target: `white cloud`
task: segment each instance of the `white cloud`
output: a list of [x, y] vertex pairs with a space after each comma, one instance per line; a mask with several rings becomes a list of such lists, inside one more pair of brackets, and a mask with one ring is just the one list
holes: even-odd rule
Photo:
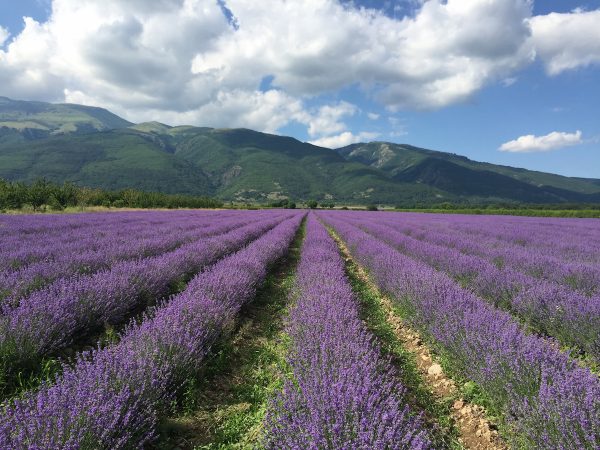
[[[341, 101], [308, 109], [321, 95], [357, 85], [392, 112], [403, 108], [436, 109], [466, 100], [489, 83], [512, 84], [517, 70], [532, 62], [537, 52], [551, 74], [600, 62], [600, 11], [575, 10], [570, 13], [531, 17], [532, 0], [413, 0], [410, 15], [395, 19], [378, 11], [353, 7], [335, 0], [306, 0], [299, 2], [280, 0], [226, 0], [227, 7], [236, 18], [237, 30], [229, 21], [215, 0], [52, 0], [52, 13], [44, 24], [26, 17], [24, 30], [9, 40], [8, 31], [0, 27], [0, 94], [17, 98], [77, 102], [109, 108], [132, 121], [154, 119], [169, 123], [223, 126], [246, 126], [273, 132], [293, 121], [305, 125], [310, 139], [354, 139], [343, 120], [359, 112], [356, 106]], [[260, 92], [261, 79], [272, 77], [269, 92]], [[367, 112], [368, 119], [377, 120], [380, 115]]]
[[[213, 126], [245, 126], [273, 133], [292, 121], [305, 125], [311, 140], [347, 143], [365, 136], [351, 133], [344, 120], [360, 111], [357, 106], [343, 101], [309, 108], [307, 102], [324, 93], [333, 93], [357, 85], [392, 112], [403, 108], [436, 109], [465, 100], [489, 83], [512, 84], [517, 70], [531, 62], [537, 52], [551, 74], [600, 62], [600, 10], [531, 17], [531, 0], [418, 0], [412, 14], [396, 20], [374, 10], [354, 8], [334, 0], [307, 0], [300, 2], [280, 0], [227, 0], [227, 7], [236, 18], [237, 28], [232, 26], [215, 0], [53, 0], [50, 18], [42, 24], [26, 17], [24, 30], [8, 42], [8, 31], [0, 27], [0, 94], [17, 98], [75, 102], [106, 107], [133, 121], [156, 120], [174, 124], [186, 123]], [[262, 79], [272, 76], [272, 89], [264, 93], [258, 89]], [[367, 112], [368, 119], [377, 120], [380, 115]]]
[[316, 114], [311, 117], [307, 114], [303, 121], [309, 125], [308, 132], [311, 137], [329, 135], [345, 130], [348, 127], [340, 120], [344, 117], [354, 115], [358, 110], [357, 106], [344, 101], [342, 101], [334, 105], [326, 105], [319, 108]]
[[0, 47], [2, 47], [9, 37], [10, 35], [9, 31], [1, 26], [0, 27]]
[[584, 11], [579, 9], [569, 13], [553, 13], [546, 15], [533, 17], [530, 21], [532, 32], [532, 41], [540, 58], [544, 61], [547, 72], [553, 76], [564, 71], [594, 64], [600, 64], [600, 9], [593, 11]]
[[169, 111], [185, 111], [207, 102], [215, 93], [217, 81], [208, 77], [193, 76], [190, 69], [192, 59], [197, 53], [209, 50], [216, 39], [232, 29], [217, 5], [191, 0], [173, 0], [131, 1], [107, 0], [100, 3], [92, 0], [54, 0], [52, 13], [47, 22], [41, 24], [29, 18], [25, 18], [25, 28], [0, 54], [0, 85], [5, 94], [20, 98], [34, 98], [54, 101], [64, 100], [64, 91], [80, 92], [95, 105], [119, 105], [118, 112], [134, 119], [140, 111], [154, 109]]
[[331, 148], [333, 149], [343, 147], [355, 143], [366, 141], [370, 141], [378, 137], [380, 133], [368, 132], [361, 132], [356, 135], [351, 132], [347, 131], [338, 135], [325, 137], [316, 140], [310, 141], [311, 144], [323, 147]]
[[172, 123], [198, 123], [213, 127], [243, 127], [273, 133], [292, 120], [303, 122], [306, 116], [303, 107], [302, 102], [280, 91], [272, 90], [265, 92], [256, 91], [250, 92], [239, 90], [228, 92], [220, 92], [214, 101], [202, 106], [191, 113], [190, 121], [180, 117]]
[[535, 54], [528, 40], [530, 30], [526, 20], [531, 14], [531, 3], [526, 0], [501, 1], [489, 0], [450, 0], [446, 2], [432, 0], [425, 3], [414, 19], [403, 19], [401, 28], [395, 33], [389, 30], [384, 30], [390, 41], [388, 45], [393, 46], [393, 41], [403, 43], [397, 46], [383, 66], [389, 70], [391, 80], [378, 97], [393, 110], [403, 107], [434, 109], [465, 100], [491, 81], [504, 78], [517, 69], [531, 62]]
[[[53, 0], [51, 17], [43, 24], [26, 18], [25, 28], [0, 54], [0, 93], [18, 98], [62, 101], [75, 98], [84, 99], [88, 104], [109, 107], [130, 120], [138, 121], [146, 117], [204, 119], [208, 110], [231, 123], [259, 123], [249, 111], [261, 102], [260, 111], [274, 109], [277, 119], [264, 121], [258, 128], [267, 130], [278, 124], [300, 119], [297, 108], [283, 108], [273, 103], [274, 93], [264, 97], [255, 92], [265, 76], [273, 76], [272, 85], [292, 102], [357, 85], [389, 108], [440, 108], [468, 98], [488, 83], [505, 78], [533, 58], [528, 20], [531, 14], [530, 0], [431, 0], [419, 3], [413, 15], [396, 20], [378, 11], [354, 8], [334, 0], [307, 0], [300, 2], [280, 0], [227, 0], [227, 7], [236, 18], [237, 28], [231, 25], [216, 0]], [[312, 136], [322, 132], [331, 134], [342, 132], [341, 120], [331, 117], [328, 125], [323, 113], [308, 113], [314, 120], [303, 118]], [[229, 116], [215, 112], [222, 105]]]
[[544, 136], [526, 135], [505, 143], [500, 146], [499, 150], [507, 152], [542, 152], [549, 151], [571, 146], [582, 144], [582, 132], [578, 130], [574, 133], [558, 132], [552, 132]]

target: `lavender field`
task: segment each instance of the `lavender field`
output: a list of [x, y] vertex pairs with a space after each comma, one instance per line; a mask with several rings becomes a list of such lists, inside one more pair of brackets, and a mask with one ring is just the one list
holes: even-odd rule
[[[459, 448], [600, 449], [600, 221], [593, 219], [564, 219], [347, 211], [189, 211], [0, 216], [0, 449], [258, 448], [277, 449], [414, 449]], [[407, 333], [433, 356], [427, 364], [404, 337]], [[476, 426], [468, 425], [474, 410]]]

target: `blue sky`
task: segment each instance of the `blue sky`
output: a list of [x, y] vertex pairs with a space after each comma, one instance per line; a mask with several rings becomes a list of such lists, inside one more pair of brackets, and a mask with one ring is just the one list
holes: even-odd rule
[[[60, 0], [68, 7], [53, 13], [51, 0], [22, 0], [0, 2], [0, 26], [10, 33], [0, 53], [0, 94], [15, 98], [78, 102], [106, 107], [134, 121], [155, 119], [174, 125], [184, 123], [214, 126], [241, 126], [285, 134], [324, 145], [369, 140], [390, 141], [457, 153], [477, 160], [558, 173], [571, 176], [600, 177], [600, 44], [588, 44], [585, 26], [600, 7], [600, 1], [534, 1], [532, 10], [535, 59], [526, 53], [527, 37], [519, 41], [513, 36], [521, 31], [481, 38], [507, 40], [506, 47], [476, 49], [463, 61], [475, 61], [473, 70], [457, 73], [459, 89], [467, 79], [465, 91], [439, 90], [439, 83], [450, 80], [456, 61], [434, 61], [431, 77], [439, 76], [436, 84], [396, 68], [389, 61], [410, 65], [412, 52], [384, 54], [392, 42], [375, 29], [387, 25], [394, 34], [394, 23], [424, 17], [419, 0], [391, 1], [365, 0], [342, 3], [346, 10], [370, 9], [382, 12], [391, 22], [336, 10], [333, 0], [323, 0], [323, 14], [334, 15], [341, 31], [323, 29], [324, 42], [314, 42], [315, 52], [303, 53], [318, 37], [320, 16], [306, 16], [304, 29], [316, 24], [312, 34], [302, 35], [295, 51], [293, 36], [281, 36], [287, 43], [278, 51], [272, 43], [245, 60], [240, 48], [248, 44], [244, 52], [253, 53], [253, 39], [242, 35], [251, 25], [279, 36], [277, 20], [285, 21], [284, 14], [299, 14], [272, 6], [274, 17], [265, 17], [270, 11], [260, 12], [243, 0], [219, 2], [230, 11], [224, 21], [215, 14], [185, 16], [189, 11], [174, 15], [156, 2], [150, 13], [137, 13], [134, 4], [142, 1], [106, 0], [116, 15], [98, 32], [88, 35], [81, 31], [67, 30], [77, 17], [91, 18], [102, 11], [94, 9], [91, 0]], [[370, 59], [354, 74], [339, 77], [339, 71], [353, 71], [352, 64], [361, 54], [360, 42], [350, 45], [343, 44], [353, 36], [342, 33], [345, 22], [374, 24], [371, 35], [389, 69], [369, 72]], [[571, 36], [555, 30], [547, 15], [554, 12], [575, 23]], [[132, 51], [129, 58], [140, 58], [135, 68], [147, 67], [137, 75], [112, 53]], [[166, 32], [145, 33], [156, 25], [158, 19], [184, 36], [181, 42]], [[55, 24], [43, 29], [29, 24], [29, 33], [24, 33], [24, 15], [43, 25], [51, 16]], [[434, 47], [417, 42], [424, 50], [423, 65], [438, 57]], [[205, 34], [197, 37], [177, 22], [190, 23], [190, 31], [202, 24]], [[423, 39], [420, 33], [403, 30], [402, 39]], [[267, 48], [273, 51], [273, 62], [260, 62]], [[163, 72], [167, 81], [180, 80], [187, 90], [158, 78]], [[499, 147], [512, 141], [513, 151], [500, 151]], [[520, 11], [503, 11], [507, 22]], [[48, 54], [48, 64], [40, 65], [39, 54]], [[559, 59], [563, 54], [573, 55], [565, 66]], [[71, 37], [79, 44], [76, 49], [65, 44]], [[162, 49], [167, 48], [164, 68], [160, 57]], [[195, 48], [188, 48], [195, 39], [203, 44]], [[464, 9], [461, 17], [477, 17]], [[24, 80], [18, 75], [26, 72], [32, 76]], [[452, 15], [448, 11], [448, 26], [452, 27]], [[418, 95], [432, 88], [430, 96]], [[130, 42], [128, 32], [138, 34]], [[124, 26], [111, 29], [115, 21]], [[191, 65], [194, 78], [187, 77]], [[174, 71], [180, 61], [183, 70]], [[475, 5], [478, 0], [462, 0]], [[472, 48], [476, 41], [463, 45]], [[440, 2], [438, 13], [446, 6]]]
[[45, 21], [48, 17], [51, 10], [50, 3], [43, 0], [21, 0], [17, 1], [6, 1], [0, 2], [0, 24], [9, 30], [13, 36], [21, 32], [24, 26], [23, 17], [31, 17], [41, 22]]

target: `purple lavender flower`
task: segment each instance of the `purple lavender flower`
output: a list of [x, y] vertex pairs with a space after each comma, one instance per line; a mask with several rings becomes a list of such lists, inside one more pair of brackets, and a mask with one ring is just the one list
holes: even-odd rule
[[151, 314], [139, 325], [132, 324], [122, 336], [119, 344], [82, 355], [73, 367], [66, 366], [54, 384], [42, 386], [39, 391], [30, 393], [24, 398], [14, 401], [2, 411], [0, 423], [0, 448], [22, 449], [27, 448], [62, 449], [93, 448], [139, 448], [154, 439], [157, 418], [166, 411], [187, 377], [196, 373], [217, 337], [223, 333], [226, 324], [231, 322], [243, 304], [252, 299], [256, 290], [266, 275], [268, 266], [285, 254], [303, 215], [294, 213], [241, 250], [225, 258], [195, 277], [181, 294], [174, 296]]
[[528, 334], [511, 315], [494, 307], [460, 286], [456, 281], [425, 263], [406, 255], [350, 223], [352, 215], [331, 213], [321, 213], [322, 218], [336, 229], [347, 243], [355, 258], [370, 271], [380, 288], [389, 293], [409, 314], [412, 324], [434, 340], [462, 375], [476, 382], [484, 389], [529, 448], [552, 449], [559, 448], [596, 449], [600, 447], [600, 381], [597, 376], [582, 367], [566, 353], [561, 352], [556, 342]]
[[307, 223], [307, 234], [298, 268], [296, 305], [291, 309], [287, 330], [292, 342], [288, 359], [293, 375], [271, 402], [266, 421], [266, 447], [274, 449], [290, 448], [331, 449], [426, 449], [431, 445], [418, 417], [414, 415], [404, 401], [404, 389], [399, 383], [389, 362], [381, 356], [380, 350], [360, 319], [357, 303], [344, 272], [344, 266], [336, 245], [323, 226], [311, 214]]

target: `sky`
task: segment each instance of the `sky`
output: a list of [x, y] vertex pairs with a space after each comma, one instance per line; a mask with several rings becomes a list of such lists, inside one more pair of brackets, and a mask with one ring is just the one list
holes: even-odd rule
[[135, 123], [154, 120], [173, 125], [185, 124], [226, 128], [241, 127], [290, 136], [332, 149], [357, 142], [388, 141], [461, 154], [477, 160], [575, 176], [600, 178], [600, 0], [260, 0], [0, 0], [0, 95], [15, 99], [78, 103], [104, 107]]

